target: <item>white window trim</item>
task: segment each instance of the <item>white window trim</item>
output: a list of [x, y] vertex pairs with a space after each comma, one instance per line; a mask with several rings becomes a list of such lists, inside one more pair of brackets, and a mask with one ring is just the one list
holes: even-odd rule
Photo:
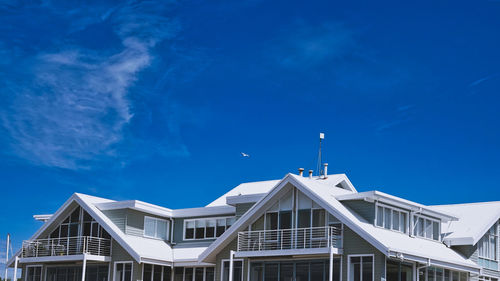
[[[487, 231], [481, 238], [478, 243], [477, 251], [478, 253], [478, 258], [490, 261], [497, 262], [498, 264], [499, 260], [499, 229], [498, 222], [494, 222], [496, 223], [490, 228]], [[496, 233], [492, 235], [496, 237], [496, 249], [495, 255], [496, 259], [492, 259], [488, 257], [485, 257], [480, 255], [479, 246], [479, 242], [483, 242], [482, 241], [487, 235], [488, 239], [488, 248], [489, 246], [489, 240], [491, 235], [489, 233], [491, 229], [492, 228], [496, 228]]]
[[37, 264], [33, 265], [27, 265], [26, 268], [26, 273], [24, 277], [24, 281], [27, 281], [28, 272], [28, 268], [32, 268], [39, 267], [41, 268], [40, 273], [40, 280], [46, 280], [46, 278], [42, 278], [43, 270], [43, 265], [41, 264]]
[[[117, 264], [131, 264], [131, 281], [133, 280], [133, 261], [115, 261], [113, 264], [113, 281], [121, 281], [123, 280], [116, 280], [116, 270]], [[123, 281], [128, 281], [129, 280], [125, 280]]]
[[[350, 277], [351, 257], [372, 257], [372, 280], [375, 281], [375, 259], [374, 254], [355, 254], [351, 255], [348, 255], [347, 258], [347, 281], [350, 281]], [[361, 266], [361, 277], [362, 275], [362, 264]], [[360, 280], [363, 281], [367, 281], [365, 280]]]
[[[375, 212], [374, 225], [375, 227], [384, 229], [399, 233], [407, 234], [409, 233], [410, 219], [410, 213], [407, 211], [403, 209], [378, 202], [376, 202], [375, 205]], [[400, 230], [395, 230], [392, 228], [393, 220], [392, 212], [393, 210], [401, 213], [405, 213], [406, 214], [406, 218], [405, 227], [404, 225], [405, 232], [399, 231]], [[391, 225], [389, 229], [385, 228], [384, 225], [385, 220], [385, 216], [386, 215], [382, 214], [382, 226], [377, 226], [378, 208], [379, 206], [384, 208], [391, 209]]]
[[[189, 241], [198, 240], [214, 240], [218, 238], [216, 234], [217, 228], [217, 221], [216, 223], [214, 237], [197, 238], [196, 239], [194, 234], [192, 238], [186, 238], [186, 226], [187, 222], [195, 221], [195, 232], [196, 230], [196, 221], [199, 220], [204, 220], [206, 221], [215, 219], [215, 220], [219, 219], [223, 219], [228, 220], [226, 219], [234, 218], [235, 220], [235, 216], [227, 216], [225, 217], [215, 217], [203, 218], [189, 219], [185, 219], [183, 223], [183, 240]], [[227, 229], [227, 223], [226, 226], [225, 224], [226, 228], [225, 232]], [[236, 220], [232, 223], [234, 224]]]
[[[143, 236], [147, 238], [158, 239], [158, 240], [167, 241], [169, 240], [170, 232], [170, 221], [165, 219], [157, 218], [158, 217], [145, 216], [144, 219]], [[146, 235], [146, 231], [145, 222], [146, 218], [155, 220], [155, 229], [154, 231], [156, 235], [157, 233], [157, 221], [164, 221], [166, 224], [166, 238], [164, 239], [160, 237]]]
[[[412, 223], [410, 231], [412, 236], [415, 237], [428, 240], [431, 241], [437, 242], [441, 242], [441, 221], [433, 218], [418, 214], [413, 214], [412, 217]], [[428, 220], [433, 222], [437, 222], [438, 228], [438, 240], [437, 240], [430, 238], [425, 237], [425, 220]], [[424, 220], [424, 236], [414, 235], [414, 230], [418, 222], [418, 218], [423, 218]]]
[[[221, 262], [221, 271], [220, 280], [222, 281], [223, 279], [224, 269], [224, 265], [225, 261], [231, 262], [230, 261], [230, 259], [222, 259]], [[244, 264], [245, 264], [243, 259], [233, 259], [233, 262], [241, 261], [242, 263], [242, 267], [241, 280], [244, 280]]]

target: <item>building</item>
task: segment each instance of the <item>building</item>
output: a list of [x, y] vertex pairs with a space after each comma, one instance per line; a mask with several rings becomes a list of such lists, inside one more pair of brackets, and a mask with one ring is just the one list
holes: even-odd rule
[[301, 169], [299, 175], [289, 174], [279, 180], [245, 183], [239, 185], [205, 207], [175, 210], [139, 201], [116, 201], [75, 193], [53, 215], [37, 216], [46, 222], [8, 262], [8, 267], [21, 268], [24, 281], [215, 281], [458, 281], [497, 281], [500, 275], [499, 260], [499, 235], [500, 202], [431, 206], [427, 206], [377, 191], [357, 192], [345, 174], [323, 175], [318, 177], [304, 176]]

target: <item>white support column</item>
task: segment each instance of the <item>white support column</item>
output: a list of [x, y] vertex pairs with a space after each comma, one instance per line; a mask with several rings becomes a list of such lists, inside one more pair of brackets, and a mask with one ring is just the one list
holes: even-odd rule
[[234, 252], [232, 249], [230, 252], [230, 257], [229, 274], [229, 281], [233, 281], [233, 274]]
[[17, 281], [17, 277], [18, 261], [18, 256], [15, 257], [14, 266], [13, 281]]
[[87, 258], [86, 254], [83, 254], [83, 259], [82, 272], [82, 276], [81, 281], [85, 281], [86, 269], [86, 264]]
[[329, 275], [329, 281], [333, 281], [333, 264], [334, 264], [333, 262], [334, 250], [333, 246], [330, 246], [330, 252]]

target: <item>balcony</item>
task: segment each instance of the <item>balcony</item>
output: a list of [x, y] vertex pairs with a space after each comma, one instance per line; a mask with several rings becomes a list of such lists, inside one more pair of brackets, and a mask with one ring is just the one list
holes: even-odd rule
[[307, 254], [322, 253], [328, 253], [332, 247], [339, 254], [342, 247], [342, 230], [340, 227], [327, 226], [323, 227], [318, 227], [272, 230], [244, 231], [238, 233], [237, 256], [281, 255], [307, 253]]
[[96, 256], [110, 256], [111, 250], [111, 243], [110, 239], [86, 236], [78, 236], [76, 237], [54, 238], [30, 240], [23, 241], [20, 258], [60, 257], [69, 256], [79, 256], [85, 254]]

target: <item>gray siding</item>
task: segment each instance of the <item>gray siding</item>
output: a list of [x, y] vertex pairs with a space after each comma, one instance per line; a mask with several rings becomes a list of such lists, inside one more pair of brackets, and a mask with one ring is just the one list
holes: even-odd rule
[[385, 278], [385, 255], [379, 251], [369, 243], [362, 238], [356, 233], [350, 229], [344, 226], [343, 256], [342, 257], [342, 280], [347, 281], [348, 263], [348, 255], [374, 254], [374, 281], [379, 281], [383, 278]]
[[133, 276], [132, 280], [134, 281], [138, 280], [142, 280], [142, 268], [141, 264], [137, 263], [127, 252], [127, 251], [120, 246], [117, 242], [113, 240], [112, 243], [112, 253], [111, 260], [112, 258], [111, 267], [110, 280], [107, 281], [115, 280], [114, 279], [114, 264], [115, 262], [124, 261], [133, 261]]
[[255, 203], [246, 203], [242, 204], [237, 204], [236, 207], [236, 219], [238, 219], [250, 209], [254, 204]]
[[342, 204], [351, 209], [362, 217], [367, 221], [371, 223], [373, 223], [375, 218], [375, 204], [373, 203], [367, 202], [363, 200], [356, 200], [354, 201], [343, 201]]
[[117, 210], [107, 210], [102, 212], [118, 227], [121, 231], [125, 233], [126, 217], [126, 209], [121, 209]]
[[[229, 259], [230, 251], [232, 250], [236, 250], [237, 248], [237, 238], [236, 238], [221, 251], [217, 254], [216, 258], [216, 262], [215, 273], [216, 271], [215, 281], [221, 281], [222, 260], [227, 259]], [[243, 281], [247, 281], [247, 275], [249, 263], [247, 258], [243, 258]]]

